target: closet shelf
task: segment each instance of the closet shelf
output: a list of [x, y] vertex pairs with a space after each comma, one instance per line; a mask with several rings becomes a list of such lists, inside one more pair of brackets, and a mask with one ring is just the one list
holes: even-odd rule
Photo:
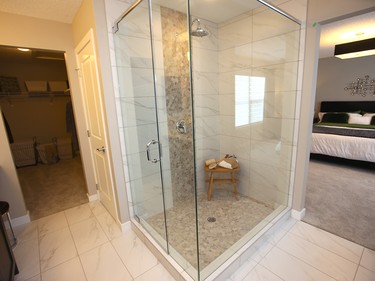
[[70, 90], [68, 89], [64, 91], [55, 91], [35, 92], [0, 92], [0, 99], [13, 100], [19, 99], [38, 98], [53, 98], [66, 97], [70, 97]]

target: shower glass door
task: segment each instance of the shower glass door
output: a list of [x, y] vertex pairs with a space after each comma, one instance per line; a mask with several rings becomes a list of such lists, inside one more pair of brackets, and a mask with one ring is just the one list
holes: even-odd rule
[[194, 176], [195, 164], [194, 155], [192, 106], [190, 90], [190, 73], [188, 23], [186, 3], [180, 4], [177, 10], [168, 8], [161, 2], [143, 1], [127, 14], [118, 25], [118, 30], [114, 35], [122, 115], [123, 126], [126, 149], [126, 158], [134, 216], [140, 223], [171, 256], [196, 280], [198, 268], [195, 185]]
[[[131, 190], [131, 197], [134, 216], [142, 226], [154, 234], [154, 237], [164, 249], [168, 251], [166, 226], [164, 222], [164, 212], [163, 173], [161, 159], [168, 159], [167, 149], [162, 145], [167, 144], [165, 125], [165, 106], [162, 101], [166, 99], [162, 94], [163, 85], [156, 82], [155, 71], [155, 61], [150, 26], [148, 6], [146, 2], [140, 4], [125, 17], [119, 25], [119, 29], [115, 36], [117, 67], [120, 84], [120, 96], [122, 108], [123, 125], [126, 147], [126, 155], [128, 166], [128, 174]], [[156, 215], [162, 216], [160, 228], [156, 233], [150, 227], [146, 220]]]

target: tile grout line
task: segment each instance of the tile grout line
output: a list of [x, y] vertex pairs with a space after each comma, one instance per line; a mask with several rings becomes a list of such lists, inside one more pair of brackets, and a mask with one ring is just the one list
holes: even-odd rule
[[354, 281], [356, 278], [359, 268], [361, 265], [362, 258], [364, 254], [365, 248], [363, 248], [362, 254], [359, 261], [355, 274], [353, 280]]

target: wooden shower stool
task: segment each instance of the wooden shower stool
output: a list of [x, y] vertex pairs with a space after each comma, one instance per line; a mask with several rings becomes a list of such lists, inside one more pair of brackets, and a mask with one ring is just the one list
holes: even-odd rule
[[[217, 166], [217, 167], [213, 169], [209, 169], [208, 166], [205, 166], [205, 172], [210, 172], [209, 179], [205, 181], [209, 181], [208, 193], [207, 197], [208, 201], [210, 201], [214, 182], [232, 182], [234, 190], [234, 194], [237, 201], [238, 199], [237, 189], [237, 185], [236, 183], [240, 181], [234, 177], [234, 173], [239, 172], [240, 170], [240, 166], [234, 169], [230, 169], [224, 168]], [[232, 177], [228, 178], [214, 178], [214, 173], [230, 173]]]

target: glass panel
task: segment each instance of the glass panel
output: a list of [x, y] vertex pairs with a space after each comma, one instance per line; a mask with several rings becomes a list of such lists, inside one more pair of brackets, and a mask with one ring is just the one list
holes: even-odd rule
[[[197, 170], [199, 257], [202, 280], [214, 271], [282, 211], [288, 206], [295, 118], [296, 89], [300, 26], [288, 18], [254, 0], [212, 2], [208, 1], [190, 0], [193, 83], [195, 134]], [[221, 181], [214, 181], [211, 201], [207, 200], [207, 180], [211, 174], [203, 169], [205, 161], [209, 159], [221, 160], [227, 154], [236, 156], [240, 166], [240, 172], [235, 173], [239, 196], [233, 196], [234, 188], [233, 182], [224, 180], [231, 177], [230, 169], [225, 173], [214, 172], [213, 177]]]
[[[197, 251], [194, 171], [194, 160], [192, 114], [190, 86], [189, 38], [188, 33], [187, 3], [179, 1], [153, 1], [152, 8], [152, 27], [154, 38], [153, 45], [155, 57], [155, 74], [157, 82], [157, 96], [159, 124], [159, 131], [162, 147], [162, 170], [165, 202], [166, 222], [168, 235], [169, 253], [193, 278], [197, 278], [198, 261]], [[158, 229], [162, 229], [158, 224], [162, 219], [161, 214], [148, 219], [149, 224]], [[182, 126], [177, 130], [177, 122]]]
[[[162, 185], [160, 163], [147, 160], [147, 144], [149, 144], [149, 156], [151, 160], [160, 158], [158, 143], [149, 143], [153, 140], [160, 140], [158, 134], [157, 113], [155, 98], [153, 61], [148, 7], [146, 2], [139, 5], [122, 20], [119, 25], [119, 31], [114, 35], [117, 66], [120, 84], [120, 96], [126, 148], [126, 159], [127, 159], [133, 211], [135, 216], [139, 218], [140, 222], [167, 251], [166, 232], [164, 220], [163, 192]], [[148, 220], [156, 216], [161, 216], [157, 229], [150, 225]]]

